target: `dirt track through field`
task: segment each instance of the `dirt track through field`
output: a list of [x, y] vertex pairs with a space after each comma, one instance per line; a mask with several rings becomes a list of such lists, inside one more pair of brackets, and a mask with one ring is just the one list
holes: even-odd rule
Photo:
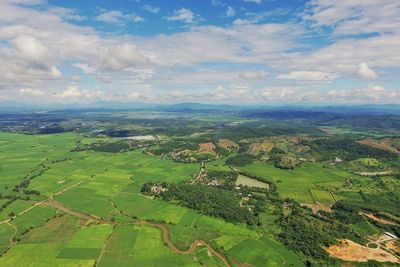
[[195, 252], [196, 248], [199, 246], [205, 246], [209, 251], [213, 255], [221, 260], [224, 264], [226, 266], [230, 267], [230, 265], [226, 258], [220, 253], [217, 251], [210, 245], [203, 240], [198, 240], [194, 241], [188, 250], [182, 250], [176, 247], [169, 238], [169, 230], [165, 225], [142, 220], [138, 221], [134, 221], [130, 223], [121, 223], [104, 220], [94, 215], [70, 209], [66, 207], [62, 204], [52, 199], [48, 199], [48, 200], [41, 202], [41, 205], [52, 207], [65, 213], [84, 220], [90, 220], [101, 223], [106, 224], [118, 225], [119, 224], [124, 225], [129, 224], [140, 225], [144, 225], [159, 228], [162, 233], [162, 237], [165, 244], [176, 253], [183, 255], [191, 254]]

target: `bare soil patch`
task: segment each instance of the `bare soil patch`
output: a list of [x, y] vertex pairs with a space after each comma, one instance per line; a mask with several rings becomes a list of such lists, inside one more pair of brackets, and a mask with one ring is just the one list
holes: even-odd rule
[[230, 140], [226, 139], [219, 139], [217, 145], [218, 143], [218, 146], [224, 149], [229, 150], [233, 148], [238, 148], [238, 144], [237, 144], [234, 142]]
[[391, 145], [391, 142], [395, 141], [399, 142], [400, 140], [400, 139], [383, 138], [385, 139], [378, 140], [370, 139], [366, 139], [359, 141], [359, 143], [370, 146], [376, 148], [385, 150], [400, 154], [400, 151], [395, 148]]
[[320, 130], [324, 132], [328, 135], [334, 135], [337, 133], [335, 131], [329, 128], [319, 128]]
[[330, 255], [345, 261], [367, 262], [369, 260], [373, 260], [381, 262], [387, 262], [400, 263], [400, 261], [397, 257], [382, 249], [378, 248], [374, 249], [375, 248], [369, 248], [358, 244], [350, 240], [345, 239], [340, 241], [339, 245], [332, 245], [325, 249]]
[[385, 243], [385, 247], [396, 253], [400, 253], [400, 242], [397, 240], [391, 240]]
[[331, 205], [325, 204], [319, 203], [321, 202], [317, 202], [314, 204], [300, 203], [304, 206], [311, 208], [314, 213], [316, 213], [320, 210], [322, 210], [328, 212], [332, 212], [331, 207]]
[[252, 155], [257, 155], [263, 152], [264, 150], [261, 144], [259, 143], [254, 143], [249, 146], [248, 153]]
[[199, 148], [200, 152], [207, 153], [213, 153], [215, 148], [215, 145], [213, 143], [209, 142], [207, 143], [203, 143], [199, 144]]

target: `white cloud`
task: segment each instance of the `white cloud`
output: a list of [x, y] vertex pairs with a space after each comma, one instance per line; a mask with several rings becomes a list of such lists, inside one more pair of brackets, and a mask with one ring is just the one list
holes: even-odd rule
[[332, 90], [328, 92], [327, 97], [330, 101], [337, 101], [351, 103], [391, 103], [400, 104], [400, 91], [392, 90], [386, 90], [383, 86], [371, 84], [366, 88], [352, 90], [348, 89], [349, 90]]
[[245, 2], [249, 2], [259, 4], [263, 3], [262, 2], [262, 0], [242, 0]]
[[[354, 0], [313, 0], [307, 8], [306, 23], [293, 24], [289, 22], [277, 23], [266, 22], [265, 18], [272, 15], [268, 11], [251, 13], [244, 10], [246, 16], [227, 26], [200, 25], [189, 24], [174, 33], [145, 36], [137, 36], [132, 34], [106, 33], [96, 29], [71, 23], [71, 19], [83, 20], [76, 10], [43, 5], [44, 1], [28, 0], [0, 0], [0, 72], [0, 89], [8, 94], [18, 96], [20, 88], [38, 88], [45, 92], [68, 84], [78, 86], [78, 80], [60, 79], [64, 74], [55, 66], [61, 66], [67, 71], [73, 66], [79, 69], [72, 69], [86, 81], [93, 81], [87, 91], [77, 88], [76, 98], [89, 100], [100, 96], [109, 97], [95, 86], [104, 86], [105, 93], [119, 95], [122, 100], [133, 92], [138, 92], [143, 99], [151, 93], [140, 91], [143, 86], [154, 88], [152, 101], [174, 101], [173, 97], [168, 98], [168, 91], [180, 92], [180, 99], [196, 99], [212, 102], [214, 96], [225, 101], [233, 101], [232, 95], [239, 95], [237, 101], [262, 101], [261, 94], [271, 96], [264, 101], [275, 99], [293, 101], [322, 101], [329, 98], [327, 91], [336, 91], [336, 95], [344, 95], [341, 101], [356, 99], [359, 92], [363, 101], [384, 101], [382, 95], [394, 100], [396, 90], [383, 89], [375, 85], [362, 89], [355, 89], [351, 79], [344, 93], [336, 86], [346, 83], [348, 76], [357, 75], [388, 87], [400, 68], [400, 42], [398, 22], [398, 1], [388, 0], [383, 4], [375, 0], [358, 1]], [[196, 23], [200, 17], [187, 8], [172, 14], [173, 20]], [[324, 33], [328, 33], [329, 44], [316, 47], [309, 43], [310, 38], [318, 34], [323, 26]], [[118, 12], [109, 17], [113, 23], [124, 24], [133, 19], [128, 13]], [[225, 13], [229, 2], [215, 1]], [[265, 80], [266, 74], [258, 69], [280, 74]], [[225, 89], [216, 92], [208, 90], [219, 85]], [[341, 78], [340, 83], [327, 84], [337, 78]], [[270, 87], [260, 93], [267, 81]], [[58, 101], [67, 101], [68, 97], [58, 97]], [[66, 89], [65, 95], [75, 93]], [[370, 35], [351, 35], [374, 32]], [[379, 100], [368, 96], [379, 95]], [[329, 36], [331, 29], [336, 36]], [[297, 89], [293, 84], [304, 86]], [[375, 70], [380, 70], [380, 78]], [[345, 11], [340, 5], [347, 6]], [[377, 14], [371, 13], [374, 8]]]
[[13, 40], [12, 39], [12, 44], [14, 45], [17, 55], [24, 60], [30, 63], [35, 64], [42, 66], [46, 65], [49, 60], [51, 56], [49, 51], [42, 43], [42, 42], [33, 36], [27, 35], [20, 35]]
[[96, 68], [93, 67], [88, 65], [89, 64], [83, 63], [76, 63], [72, 65], [77, 68], [82, 70], [83, 72], [87, 74], [91, 74], [95, 73], [96, 69]]
[[47, 10], [48, 12], [56, 15], [61, 17], [66, 20], [81, 21], [85, 20], [86, 18], [83, 16], [74, 13], [76, 12], [72, 9], [60, 7], [52, 7]]
[[74, 83], [80, 83], [82, 80], [80, 76], [78, 75], [74, 75], [70, 77], [70, 81]]
[[114, 10], [112, 11], [108, 11], [101, 14], [96, 17], [96, 20], [107, 23], [116, 24], [121, 24], [129, 22], [140, 22], [144, 21], [144, 18], [134, 14], [125, 14], [120, 11]]
[[211, 0], [211, 4], [214, 6], [224, 6], [225, 4], [220, 0]]
[[290, 73], [286, 74], [282, 74], [277, 76], [277, 79], [286, 80], [311, 81], [320, 82], [330, 82], [337, 78], [339, 74], [335, 74], [318, 71], [291, 71]]
[[20, 95], [38, 96], [43, 96], [47, 94], [41, 90], [36, 89], [24, 88], [22, 89], [20, 89], [19, 92]]
[[146, 11], [154, 14], [158, 14], [160, 12], [160, 8], [158, 7], [153, 6], [149, 5], [145, 5], [141, 7], [143, 8], [142, 9]]
[[63, 98], [74, 98], [81, 97], [83, 94], [77, 87], [70, 85], [65, 90], [58, 94], [58, 97]]
[[182, 8], [178, 10], [175, 10], [173, 15], [165, 18], [167, 19], [165, 20], [172, 21], [182, 21], [188, 23], [192, 23], [194, 22], [195, 16], [193, 12], [189, 9], [185, 8]]
[[235, 16], [236, 14], [236, 12], [234, 8], [230, 6], [228, 6], [226, 12], [226, 16], [231, 17], [231, 16]]
[[266, 77], [267, 75], [267, 73], [263, 71], [245, 71], [247, 72], [243, 72], [239, 73], [239, 77], [241, 78], [248, 79], [262, 79]]
[[41, 5], [47, 2], [45, 1], [47, 0], [7, 0], [11, 3], [23, 5]]
[[102, 58], [102, 65], [105, 69], [116, 70], [123, 70], [130, 67], [134, 67], [146, 65], [150, 64], [150, 60], [143, 55], [136, 46], [128, 43], [123, 44], [111, 47], [107, 47], [103, 53]]
[[282, 62], [281, 54], [288, 49], [292, 49], [296, 46], [295, 39], [302, 33], [301, 26], [289, 24], [290, 25], [275, 23], [257, 25], [253, 24], [245, 25], [237, 25], [227, 28], [212, 26], [204, 26], [194, 27], [188, 32], [177, 33], [170, 35], [162, 35], [150, 39], [144, 40], [137, 45], [142, 48], [143, 54], [148, 55], [154, 63], [164, 66], [189, 65], [205, 62], [224, 62], [247, 63], [257, 63], [275, 60]]
[[52, 66], [51, 69], [51, 73], [54, 79], [58, 79], [62, 77], [62, 73], [54, 66]]
[[377, 79], [378, 77], [377, 73], [372, 69], [370, 68], [369, 67], [367, 63], [360, 63], [358, 69], [357, 73], [360, 77], [371, 80]]
[[246, 19], [239, 19], [241, 18], [237, 19], [233, 21], [233, 25], [246, 25], [253, 24], [253, 21]]
[[379, 33], [391, 33], [400, 31], [400, 22], [399, 18], [400, 10], [400, 2], [397, 0], [368, 0], [364, 1], [352, 0], [313, 0], [309, 2], [304, 18], [313, 22], [317, 26], [323, 26], [330, 27], [334, 29], [335, 34], [346, 35], [378, 32]]
[[77, 86], [73, 85], [68, 85], [66, 89], [63, 91], [54, 95], [56, 98], [67, 99], [72, 99], [78, 101], [87, 101], [87, 100], [91, 101], [97, 99], [107, 100], [108, 98], [104, 93], [98, 90], [90, 90], [92, 91], [86, 90], [80, 90]]

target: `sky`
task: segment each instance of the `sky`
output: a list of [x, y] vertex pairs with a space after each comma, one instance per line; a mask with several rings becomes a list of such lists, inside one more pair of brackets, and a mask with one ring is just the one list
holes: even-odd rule
[[189, 102], [245, 104], [400, 104], [400, 0], [183, 0], [105, 0], [91, 1], [69, 0], [0, 0], [0, 106], [11, 102], [41, 104], [65, 104], [103, 102], [125, 102], [170, 103]]

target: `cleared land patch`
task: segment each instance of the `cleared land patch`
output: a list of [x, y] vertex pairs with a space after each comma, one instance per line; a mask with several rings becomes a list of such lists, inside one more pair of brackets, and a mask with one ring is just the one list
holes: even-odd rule
[[331, 255], [337, 258], [347, 261], [367, 262], [369, 260], [373, 260], [381, 262], [387, 262], [400, 263], [400, 260], [395, 256], [389, 253], [382, 249], [378, 248], [371, 248], [360, 245], [350, 240], [340, 240], [340, 243], [337, 245], [333, 245], [325, 249]]
[[239, 174], [235, 183], [238, 187], [240, 185], [244, 186], [253, 187], [264, 188], [269, 189], [269, 184], [246, 176], [244, 175]]

